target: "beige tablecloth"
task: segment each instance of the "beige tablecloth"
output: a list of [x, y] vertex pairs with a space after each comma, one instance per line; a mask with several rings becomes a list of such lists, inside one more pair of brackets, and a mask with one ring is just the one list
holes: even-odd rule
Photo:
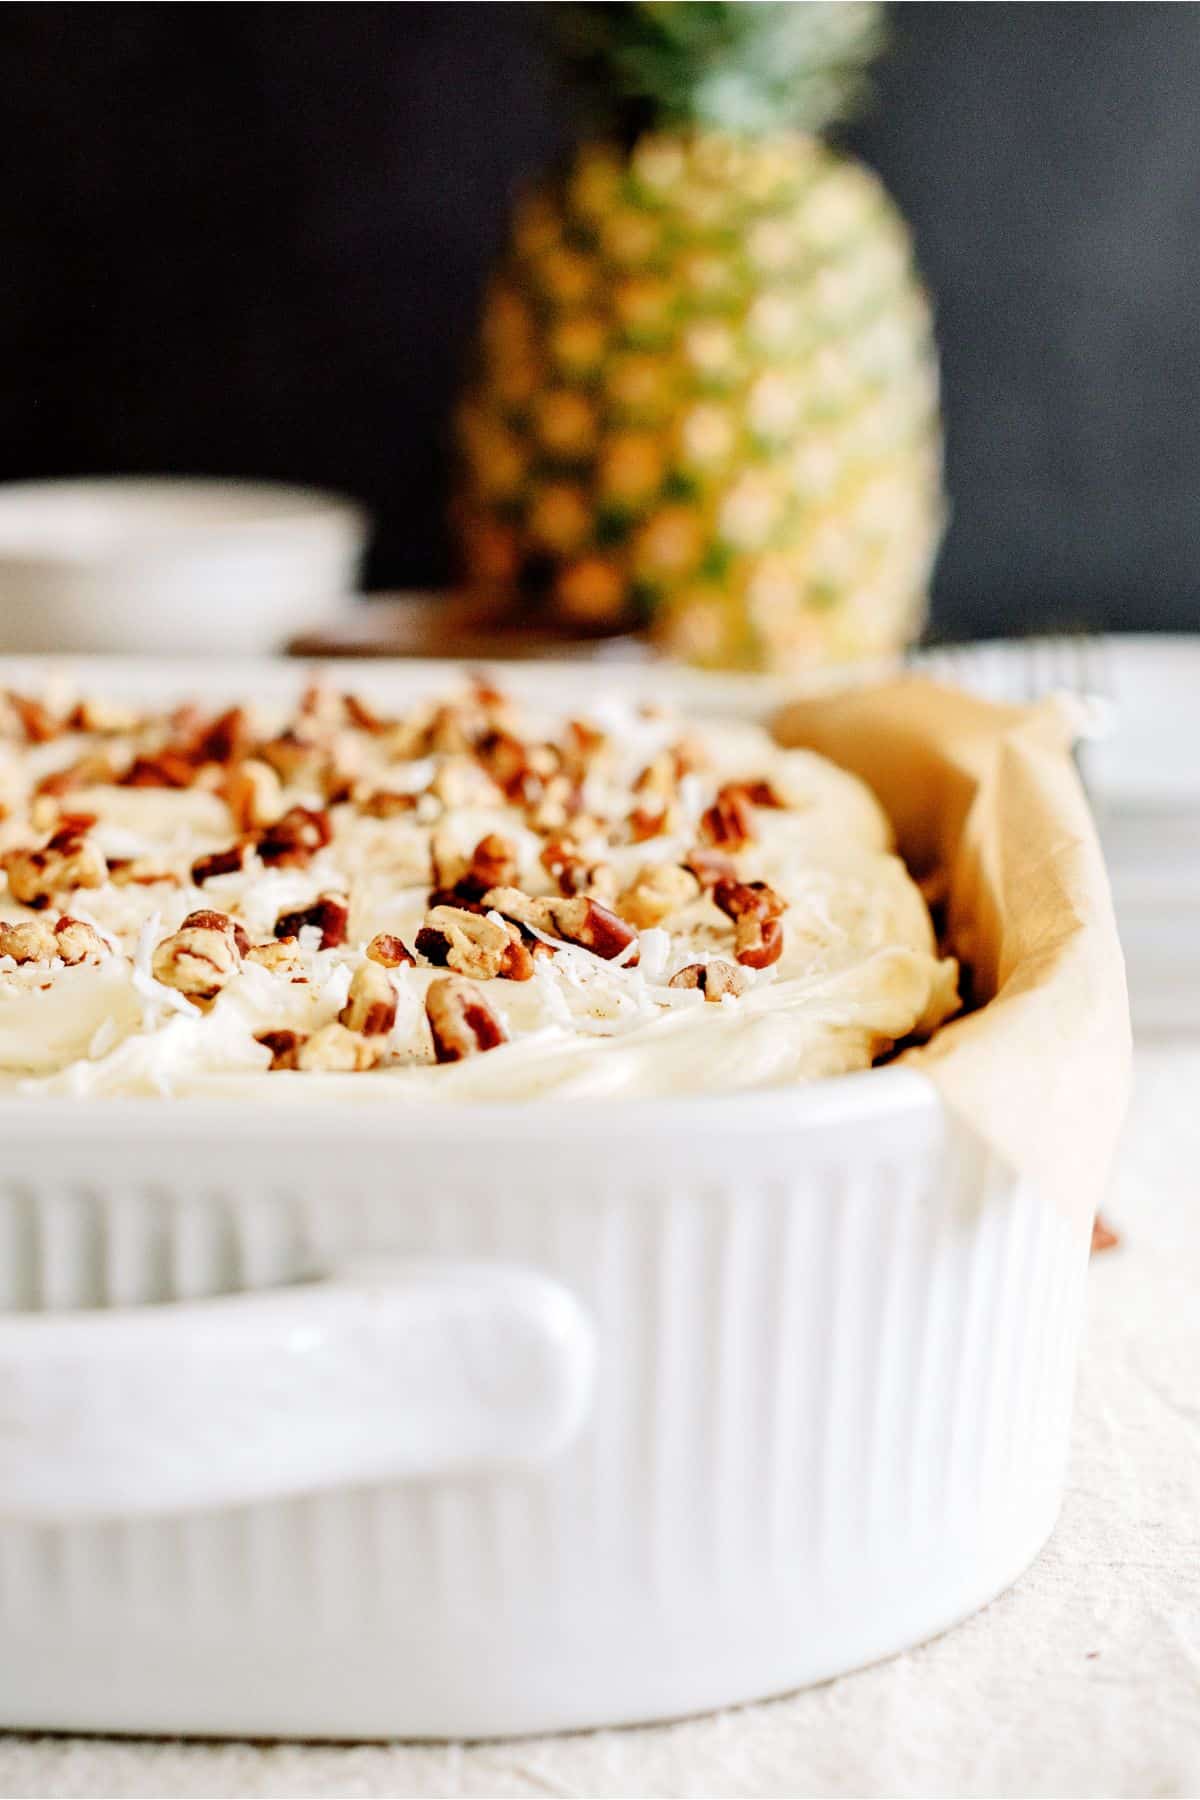
[[1069, 1486], [1061, 1522], [1047, 1550], [1017, 1586], [977, 1617], [931, 1644], [860, 1674], [772, 1703], [668, 1727], [476, 1747], [192, 1745], [103, 1740], [0, 1737], [0, 1792], [4, 1795], [546, 1796], [956, 1796], [1184, 1796], [1200, 1794], [1200, 1044], [1140, 1049], [1134, 1103], [1109, 1214], [1125, 1241], [1092, 1265], [1089, 1338], [1082, 1367]]

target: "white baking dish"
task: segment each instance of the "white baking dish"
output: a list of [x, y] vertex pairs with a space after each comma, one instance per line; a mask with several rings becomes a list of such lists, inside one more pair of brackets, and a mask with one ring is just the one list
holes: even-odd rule
[[[782, 1691], [891, 1653], [966, 1616], [1017, 1576], [1050, 1533], [1061, 1494], [1088, 1243], [1088, 1222], [1060, 1215], [954, 1119], [922, 1074], [898, 1065], [799, 1089], [711, 1100], [442, 1109], [425, 1117], [329, 1109], [250, 1110], [227, 1102], [0, 1102], [0, 1725], [31, 1728], [336, 1737], [510, 1734], [665, 1717]], [[430, 677], [370, 670], [360, 685], [377, 695]], [[163, 675], [110, 672], [106, 686], [127, 693]], [[299, 678], [271, 671], [252, 691]]]

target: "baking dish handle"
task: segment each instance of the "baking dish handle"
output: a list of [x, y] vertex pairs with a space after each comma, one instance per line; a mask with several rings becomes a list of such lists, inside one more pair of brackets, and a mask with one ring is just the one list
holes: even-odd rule
[[556, 1281], [531, 1269], [491, 1263], [373, 1258], [337, 1268], [326, 1278], [285, 1288], [126, 1309], [0, 1315], [0, 1513], [47, 1521], [182, 1512], [255, 1502], [350, 1484], [536, 1467], [566, 1448], [590, 1408], [594, 1353], [592, 1325], [577, 1300]]

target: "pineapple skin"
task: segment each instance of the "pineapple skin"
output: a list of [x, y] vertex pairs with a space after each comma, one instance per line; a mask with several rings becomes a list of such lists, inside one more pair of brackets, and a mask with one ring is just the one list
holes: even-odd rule
[[668, 652], [703, 665], [791, 670], [894, 652], [919, 634], [944, 517], [937, 364], [930, 307], [914, 268], [908, 228], [873, 173], [801, 132], [746, 138], [706, 131], [647, 134], [628, 152], [606, 144], [584, 145], [562, 176], [520, 202], [506, 252], [486, 292], [475, 371], [458, 414], [461, 477], [454, 508], [468, 588], [489, 601], [518, 593], [562, 623], [597, 631], [645, 624]]

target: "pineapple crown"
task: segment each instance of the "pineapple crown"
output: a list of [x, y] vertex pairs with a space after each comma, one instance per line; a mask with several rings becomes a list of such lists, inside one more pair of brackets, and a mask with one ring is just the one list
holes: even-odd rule
[[547, 6], [553, 35], [592, 122], [636, 134], [654, 127], [702, 127], [752, 134], [789, 126], [816, 132], [848, 116], [867, 92], [867, 66], [880, 48], [883, 35], [883, 6], [866, 0], [636, 0], [631, 4], [579, 2]]

